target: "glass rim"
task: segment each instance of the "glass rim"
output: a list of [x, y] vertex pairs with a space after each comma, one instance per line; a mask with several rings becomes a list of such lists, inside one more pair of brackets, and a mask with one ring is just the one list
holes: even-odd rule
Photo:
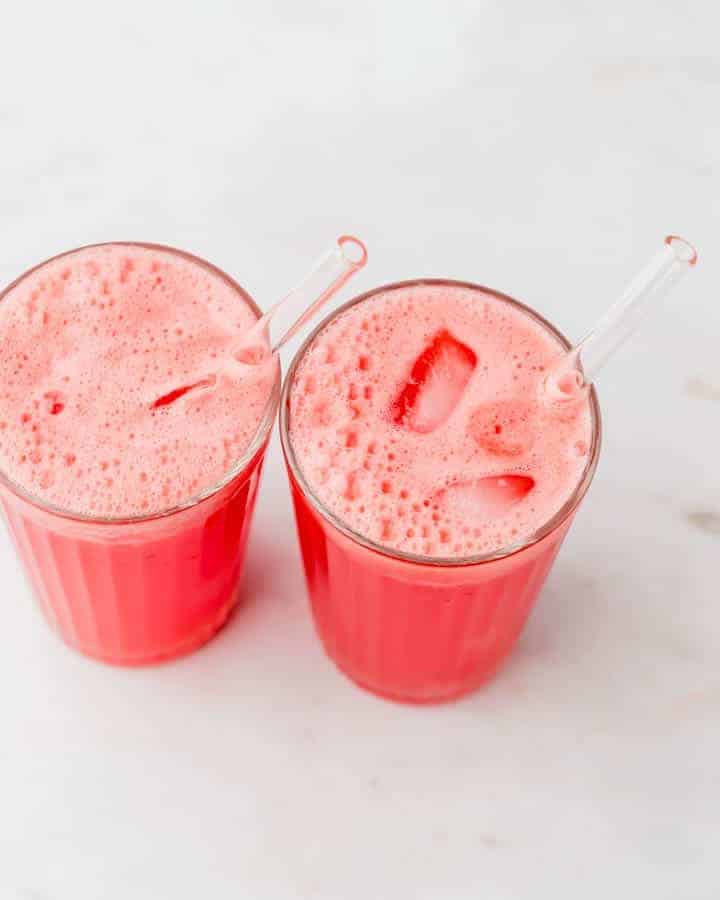
[[[268, 437], [274, 421], [281, 394], [281, 371], [278, 359], [276, 375], [273, 386], [254, 436], [243, 455], [216, 481], [201, 491], [176, 504], [147, 514], [107, 516], [82, 513], [50, 503], [15, 482], [0, 468], [0, 485], [20, 499], [45, 512], [68, 520], [97, 525], [139, 524], [166, 518], [192, 508], [209, 499], [226, 487], [246, 469], [258, 453]], [[181, 257], [207, 270], [221, 279], [244, 300], [258, 318], [262, 316], [262, 310], [246, 290], [223, 270], [201, 257], [175, 247], [154, 242], [113, 240], [83, 245], [50, 257], [26, 270], [0, 291], [0, 304], [8, 293], [36, 271], [53, 262], [81, 251], [104, 246], [137, 247], [160, 251]]]
[[591, 386], [590, 395], [592, 418], [592, 443], [585, 468], [579, 481], [568, 500], [545, 522], [525, 539], [486, 553], [460, 557], [441, 557], [412, 553], [392, 548], [372, 540], [351, 528], [338, 516], [326, 507], [309, 485], [297, 461], [289, 435], [289, 397], [297, 367], [312, 343], [331, 321], [349, 309], [380, 293], [422, 285], [460, 287], [489, 295], [523, 311], [553, 335], [566, 350], [573, 346], [566, 336], [540, 314], [525, 304], [501, 292], [472, 282], [443, 278], [420, 278], [388, 283], [353, 298], [328, 315], [316, 326], [297, 351], [285, 376], [280, 400], [279, 427], [282, 449], [292, 478], [300, 488], [305, 498], [319, 515], [352, 541], [382, 556], [422, 566], [446, 568], [456, 568], [487, 563], [509, 557], [536, 544], [553, 532], [577, 509], [589, 487], [597, 467], [602, 439], [602, 424], [599, 404], [595, 387]]

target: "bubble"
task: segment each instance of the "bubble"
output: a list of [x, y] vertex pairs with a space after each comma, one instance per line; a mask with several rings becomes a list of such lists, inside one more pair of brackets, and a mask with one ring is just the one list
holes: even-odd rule
[[65, 408], [65, 401], [63, 395], [57, 391], [48, 391], [43, 396], [46, 406], [46, 411], [53, 416], [61, 414]]
[[344, 493], [344, 497], [348, 500], [353, 501], [357, 499], [360, 495], [357, 472], [354, 471], [349, 473], [346, 478], [346, 485]]
[[316, 426], [321, 426], [326, 427], [330, 425], [332, 421], [332, 415], [328, 402], [322, 401], [315, 405], [313, 409], [312, 424]]

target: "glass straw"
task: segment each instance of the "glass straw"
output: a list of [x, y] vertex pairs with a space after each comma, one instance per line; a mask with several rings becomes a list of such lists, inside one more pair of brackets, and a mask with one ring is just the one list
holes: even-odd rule
[[545, 386], [549, 399], [560, 402], [573, 399], [586, 390], [609, 359], [637, 328], [659, 299], [666, 295], [697, 262], [697, 252], [689, 242], [679, 236], [667, 236], [663, 246], [629, 283], [619, 298], [606, 312], [591, 331], [556, 364], [545, 379]]
[[[337, 239], [336, 244], [320, 258], [314, 267], [298, 285], [260, 317], [237, 343], [233, 354], [239, 361], [255, 365], [275, 353], [355, 274], [366, 265], [368, 254], [363, 242], [352, 236], [343, 235]], [[280, 329], [280, 337], [271, 345], [268, 329], [272, 320], [277, 322], [280, 311], [285, 324]]]

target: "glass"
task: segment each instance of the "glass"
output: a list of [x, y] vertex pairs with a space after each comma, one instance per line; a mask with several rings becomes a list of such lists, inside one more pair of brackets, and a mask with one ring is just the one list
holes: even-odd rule
[[[81, 515], [48, 504], [19, 487], [0, 470], [0, 502], [33, 589], [47, 620], [70, 646], [89, 656], [120, 665], [146, 664], [182, 655], [203, 644], [222, 626], [239, 599], [238, 589], [265, 452], [280, 394], [280, 369], [277, 363], [277, 375], [256, 433], [245, 453], [217, 483], [179, 505], [148, 516], [104, 517]], [[259, 318], [262, 313], [249, 295], [227, 275], [208, 262], [184, 252], [157, 244], [118, 242], [123, 246], [139, 246], [176, 254], [224, 279]], [[27, 272], [0, 294], [0, 303], [10, 289], [31, 273]]]
[[310, 601], [317, 632], [329, 656], [344, 673], [361, 686], [381, 696], [400, 701], [419, 703], [447, 701], [476, 689], [496, 671], [515, 644], [592, 478], [598, 461], [601, 439], [600, 413], [596, 393], [591, 389], [593, 435], [586, 468], [570, 499], [542, 527], [522, 541], [490, 554], [459, 558], [436, 558], [396, 551], [369, 540], [347, 526], [318, 500], [302, 475], [289, 438], [289, 399], [297, 366], [313, 340], [335, 316], [377, 294], [414, 285], [460, 286], [515, 306], [546, 328], [564, 349], [570, 349], [570, 342], [553, 326], [528, 307], [500, 293], [471, 283], [439, 279], [422, 279], [383, 286], [354, 299], [321, 322], [299, 350], [286, 376], [280, 404], [280, 432], [291, 488]]

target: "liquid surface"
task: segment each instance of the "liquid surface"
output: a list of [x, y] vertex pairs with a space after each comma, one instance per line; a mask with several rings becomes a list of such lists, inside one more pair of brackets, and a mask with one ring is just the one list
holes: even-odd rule
[[233, 358], [233, 343], [257, 319], [253, 310], [227, 281], [201, 264], [169, 251], [117, 244], [84, 249], [50, 262], [23, 278], [0, 302], [0, 467], [12, 480], [42, 500], [75, 513], [103, 516], [143, 515], [167, 509], [214, 485], [240, 459], [255, 435], [277, 374], [272, 365], [249, 367]]
[[540, 401], [539, 386], [545, 371], [563, 350], [556, 338], [521, 309], [483, 292], [458, 286], [417, 285], [382, 292], [338, 315], [315, 339], [297, 368], [290, 396], [289, 435], [300, 468], [317, 498], [353, 530], [389, 548], [436, 557], [460, 557], [493, 552], [522, 541], [549, 520], [567, 501], [583, 476], [592, 440], [592, 416], [587, 399], [570, 409], [557, 410]]

